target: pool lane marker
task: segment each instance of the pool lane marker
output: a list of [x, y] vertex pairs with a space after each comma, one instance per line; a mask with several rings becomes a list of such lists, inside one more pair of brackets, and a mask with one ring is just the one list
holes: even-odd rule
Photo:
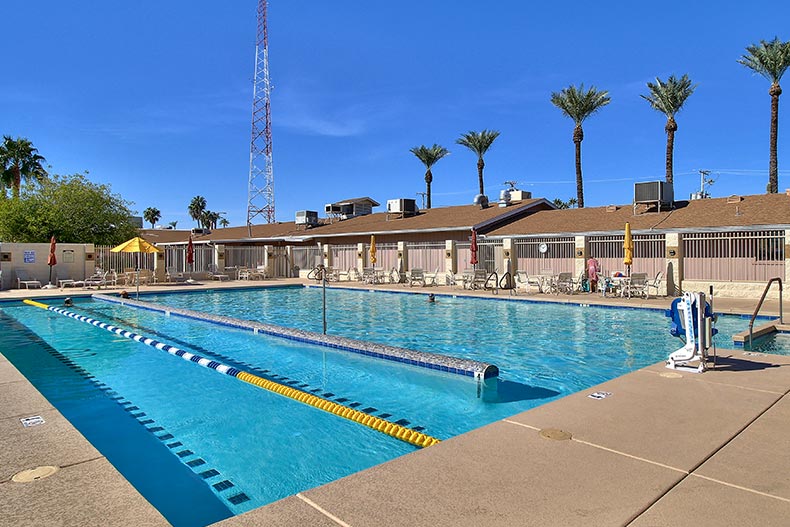
[[428, 435], [317, 396], [301, 390], [280, 384], [183, 350], [167, 344], [104, 322], [66, 310], [24, 298], [25, 304], [51, 311], [97, 327], [166, 352], [202, 366], [215, 370], [266, 390], [292, 399], [358, 423], [415, 446], [422, 447], [431, 446], [441, 441]]

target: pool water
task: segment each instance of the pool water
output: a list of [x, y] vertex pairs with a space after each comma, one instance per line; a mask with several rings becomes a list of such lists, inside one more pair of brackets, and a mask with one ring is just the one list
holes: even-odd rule
[[[415, 450], [412, 446], [355, 423], [287, 399], [149, 347], [55, 313], [19, 304], [0, 306], [0, 345], [9, 359], [174, 525], [201, 526], [344, 476]], [[661, 360], [682, 344], [668, 334], [668, 321], [661, 312], [441, 297], [434, 305], [415, 295], [328, 290], [329, 333], [494, 363], [502, 370], [495, 390], [483, 389], [472, 379], [213, 325], [208, 323], [95, 300], [78, 301], [72, 310], [233, 366], [445, 439]], [[315, 331], [321, 329], [321, 291], [314, 288], [280, 288], [234, 292], [171, 294], [145, 298], [171, 305]], [[742, 331], [749, 321], [729, 316], [730, 332]]]

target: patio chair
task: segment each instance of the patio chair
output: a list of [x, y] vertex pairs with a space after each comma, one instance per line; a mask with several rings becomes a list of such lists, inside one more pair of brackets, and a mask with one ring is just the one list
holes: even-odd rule
[[659, 297], [659, 292], [661, 287], [661, 283], [663, 279], [663, 272], [659, 271], [656, 275], [654, 279], [647, 281], [647, 289], [646, 287], [648, 297], [649, 299], [650, 289], [655, 289], [655, 295]]
[[375, 269], [371, 267], [363, 268], [362, 277], [362, 282], [369, 284], [374, 284], [376, 280], [376, 276]]
[[406, 279], [406, 273], [401, 272], [397, 267], [393, 267], [390, 272], [389, 279], [390, 283], [397, 284], [404, 283]]
[[472, 280], [470, 286], [471, 289], [486, 289], [487, 284], [489, 275], [488, 271], [484, 269], [476, 269], [473, 273]]
[[21, 289], [23, 285], [25, 289], [29, 289], [32, 287], [41, 288], [42, 285], [40, 281], [35, 279], [31, 278], [26, 269], [19, 268], [15, 268], [15, 274], [17, 278], [18, 288]]
[[229, 280], [230, 278], [228, 274], [224, 274], [219, 272], [216, 264], [212, 263], [207, 265], [207, 271], [209, 278], [220, 281]]
[[515, 278], [515, 291], [523, 290], [527, 294], [529, 293], [531, 287], [536, 287], [538, 292], [542, 292], [542, 281], [539, 277], [534, 275], [530, 276], [526, 271], [516, 271]]
[[461, 274], [461, 281], [463, 289], [471, 289], [475, 274], [475, 270], [470, 268], [466, 268]]
[[415, 268], [410, 270], [409, 275], [409, 286], [412, 287], [415, 283], [419, 283], [421, 286], [425, 286], [426, 282], [424, 270], [420, 268]]
[[431, 286], [437, 286], [437, 280], [436, 282], [439, 272], [440, 267], [436, 267], [434, 273], [425, 274], [425, 277], [426, 285]]
[[92, 287], [100, 288], [107, 284], [107, 278], [109, 271], [102, 271], [101, 269], [97, 269], [92, 276], [85, 279], [81, 284], [83, 288], [94, 288]]
[[187, 277], [181, 272], [176, 269], [176, 267], [166, 267], [166, 272], [165, 276], [166, 282], [183, 282], [187, 280]]
[[575, 292], [575, 284], [572, 273], [568, 272], [559, 273], [559, 274], [556, 280], [554, 290], [555, 294], [565, 293], [571, 295]]
[[630, 298], [633, 296], [640, 296], [647, 299], [648, 297], [647, 273], [633, 273], [630, 278], [630, 279], [625, 282], [622, 293], [622, 296], [626, 296]]

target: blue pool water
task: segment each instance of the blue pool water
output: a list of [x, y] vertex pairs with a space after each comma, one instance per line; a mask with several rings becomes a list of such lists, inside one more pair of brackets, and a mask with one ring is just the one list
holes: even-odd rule
[[[414, 447], [357, 424], [276, 395], [154, 349], [51, 312], [17, 304], [0, 306], [0, 344], [5, 354], [174, 525], [204, 525], [324, 483], [413, 451]], [[329, 333], [495, 363], [501, 370], [497, 391], [482, 390], [471, 379], [212, 325], [202, 322], [93, 300], [79, 301], [72, 310], [246, 370], [445, 439], [663, 359], [680, 344], [668, 334], [668, 321], [660, 312], [440, 297], [437, 304], [428, 304], [422, 296], [329, 290]], [[159, 295], [145, 298], [171, 305], [271, 323], [321, 331], [321, 291], [313, 288], [281, 288], [232, 292]], [[728, 334], [742, 330], [749, 321], [729, 316], [719, 322], [723, 334], [718, 345], [727, 347]]]

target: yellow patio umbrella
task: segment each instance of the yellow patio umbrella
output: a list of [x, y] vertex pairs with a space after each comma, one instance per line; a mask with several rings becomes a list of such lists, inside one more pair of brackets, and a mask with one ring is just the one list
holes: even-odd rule
[[631, 231], [630, 223], [626, 221], [625, 228], [624, 241], [623, 245], [624, 253], [624, 258], [623, 263], [628, 269], [628, 273], [630, 276], [630, 268], [633, 262], [633, 254], [634, 246]]
[[115, 252], [138, 253], [136, 269], [137, 276], [136, 283], [136, 297], [139, 298], [139, 274], [140, 270], [139, 261], [139, 253], [159, 253], [164, 251], [140, 237], [135, 237], [111, 249], [111, 252]]
[[375, 266], [375, 264], [377, 261], [376, 254], [375, 235], [371, 235], [370, 247], [369, 252], [370, 256], [370, 260], [371, 266]]

